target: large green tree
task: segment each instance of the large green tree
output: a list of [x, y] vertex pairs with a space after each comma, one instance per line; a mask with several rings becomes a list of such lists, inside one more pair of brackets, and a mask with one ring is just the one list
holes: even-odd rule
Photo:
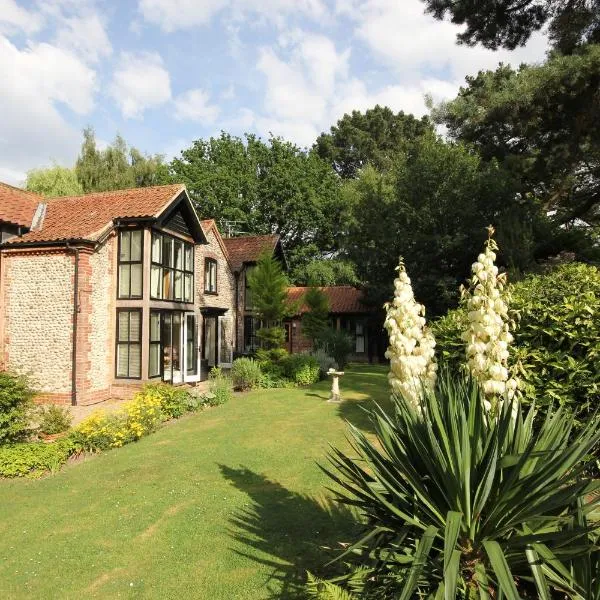
[[413, 115], [401, 112], [395, 113], [389, 108], [377, 106], [364, 112], [354, 111], [350, 114], [346, 114], [331, 128], [329, 133], [322, 133], [318, 138], [314, 147], [319, 156], [330, 163], [336, 172], [343, 178], [353, 178], [364, 165], [370, 164], [379, 169], [389, 168], [394, 155], [405, 142], [413, 140], [427, 131], [432, 131], [432, 127], [427, 118], [416, 119]]
[[450, 18], [453, 23], [467, 26], [457, 35], [460, 43], [471, 45], [479, 43], [488, 48], [495, 49], [501, 47], [513, 49], [526, 43], [532, 33], [547, 25], [550, 37], [556, 49], [564, 53], [571, 53], [583, 44], [600, 42], [600, 0], [423, 0], [429, 13], [439, 19]]
[[219, 137], [196, 141], [170, 164], [171, 177], [185, 183], [202, 217], [216, 219], [226, 232], [228, 225], [237, 231], [252, 234], [276, 233], [282, 236], [289, 264], [292, 268], [318, 257], [324, 252], [336, 250], [344, 207], [339, 180], [328, 164], [311, 151], [304, 151], [291, 143], [275, 137], [265, 141], [253, 135], [246, 135], [244, 139], [223, 133]]
[[123, 189], [135, 187], [143, 187], [165, 183], [168, 178], [167, 168], [161, 155], [145, 155], [135, 148], [129, 146], [121, 136], [117, 135], [113, 143], [102, 150], [98, 149], [93, 128], [86, 128], [83, 133], [84, 138], [79, 156], [75, 166], [76, 177], [86, 193]]
[[593, 224], [600, 223], [600, 93], [600, 45], [589, 45], [572, 55], [554, 55], [543, 65], [523, 66], [516, 71], [507, 66], [501, 66], [495, 71], [480, 72], [477, 76], [467, 78], [467, 85], [461, 89], [457, 98], [434, 109], [435, 120], [446, 125], [451, 138], [472, 144], [485, 160], [497, 160], [520, 180], [520, 194], [531, 201], [538, 200], [546, 211], [554, 211], [555, 222], [571, 227], [580, 220]]
[[[487, 163], [463, 145], [447, 143], [433, 134], [419, 138], [395, 157], [393, 167], [383, 173], [371, 167], [365, 168], [358, 179], [347, 183], [352, 200], [352, 217], [345, 252], [356, 264], [359, 277], [368, 284], [368, 297], [377, 307], [390, 298], [389, 281], [394, 272], [399, 256], [403, 257], [413, 280], [416, 297], [435, 314], [440, 314], [456, 302], [458, 288], [468, 275], [473, 256], [477, 255], [486, 235], [485, 227], [491, 223], [499, 229], [499, 240], [510, 227], [505, 226], [515, 215], [524, 226], [536, 228], [536, 218], [514, 193], [515, 181], [494, 162]], [[524, 251], [528, 258], [532, 248], [525, 247]]]
[[35, 192], [46, 197], [75, 196], [83, 193], [83, 189], [78, 180], [74, 169], [57, 165], [51, 167], [28, 170], [25, 188], [29, 191]]

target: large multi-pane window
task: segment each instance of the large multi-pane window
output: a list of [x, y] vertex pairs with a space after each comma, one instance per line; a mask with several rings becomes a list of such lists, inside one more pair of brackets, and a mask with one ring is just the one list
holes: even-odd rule
[[161, 376], [162, 365], [161, 354], [161, 313], [158, 311], [150, 311], [149, 352], [148, 374], [150, 378]]
[[143, 272], [143, 266], [142, 262], [143, 250], [143, 230], [124, 230], [119, 233], [119, 254], [118, 277], [118, 298], [142, 298]]
[[151, 263], [151, 298], [154, 299], [193, 302], [194, 252], [193, 245], [168, 235], [152, 231]]
[[141, 345], [142, 313], [142, 309], [117, 309], [117, 341], [116, 378], [141, 378]]
[[213, 294], [217, 294], [217, 260], [210, 258], [205, 258], [204, 283], [204, 289], [205, 293]]

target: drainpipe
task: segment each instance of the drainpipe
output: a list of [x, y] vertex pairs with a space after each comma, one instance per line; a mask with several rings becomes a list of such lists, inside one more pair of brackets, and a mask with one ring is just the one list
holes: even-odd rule
[[77, 354], [77, 337], [78, 327], [79, 299], [78, 289], [79, 277], [79, 248], [72, 248], [67, 242], [67, 249], [73, 250], [74, 258], [74, 281], [73, 304], [72, 331], [72, 359], [71, 382], [71, 406], [77, 406], [77, 370], [76, 366]]
[[239, 332], [240, 330], [238, 321], [239, 313], [238, 305], [239, 303], [239, 286], [240, 272], [234, 272], [235, 286], [235, 327], [236, 353], [238, 353], [240, 347]]

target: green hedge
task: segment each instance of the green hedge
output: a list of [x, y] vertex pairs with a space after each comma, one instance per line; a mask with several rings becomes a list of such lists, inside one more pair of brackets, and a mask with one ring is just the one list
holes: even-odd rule
[[[511, 349], [511, 363], [520, 363], [519, 376], [522, 382], [526, 399], [533, 400], [539, 405], [557, 402], [568, 405], [578, 412], [594, 411], [600, 396], [600, 272], [596, 267], [577, 263], [559, 266], [544, 274], [531, 276], [511, 286], [512, 296], [510, 307], [516, 322], [515, 339]], [[464, 345], [459, 335], [465, 329], [466, 315], [463, 308], [450, 312], [432, 325], [440, 354], [445, 360], [457, 366], [464, 363]]]

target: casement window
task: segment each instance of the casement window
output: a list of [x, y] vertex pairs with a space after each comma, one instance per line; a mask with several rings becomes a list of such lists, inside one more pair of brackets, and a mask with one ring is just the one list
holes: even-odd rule
[[118, 299], [125, 299], [134, 298], [137, 299], [142, 298], [143, 282], [143, 266], [142, 262], [143, 252], [143, 230], [138, 229], [136, 230], [124, 230], [119, 233], [118, 281]]
[[364, 323], [360, 321], [357, 321], [355, 327], [355, 351], [357, 354], [364, 353], [366, 348], [365, 339], [365, 330]]
[[152, 236], [151, 261], [151, 299], [193, 302], [194, 254], [193, 245], [168, 235], [153, 231]]
[[210, 294], [217, 294], [217, 260], [210, 258], [205, 258], [204, 281], [204, 292]]
[[116, 377], [137, 379], [141, 378], [141, 353], [142, 309], [117, 309], [116, 361]]
[[149, 352], [148, 374], [149, 378], [160, 377], [162, 373], [161, 372], [162, 361], [161, 356], [161, 315], [160, 311], [150, 311]]
[[244, 352], [250, 352], [260, 348], [260, 339], [257, 335], [258, 330], [261, 328], [262, 323], [258, 318], [248, 315], [244, 317]]

